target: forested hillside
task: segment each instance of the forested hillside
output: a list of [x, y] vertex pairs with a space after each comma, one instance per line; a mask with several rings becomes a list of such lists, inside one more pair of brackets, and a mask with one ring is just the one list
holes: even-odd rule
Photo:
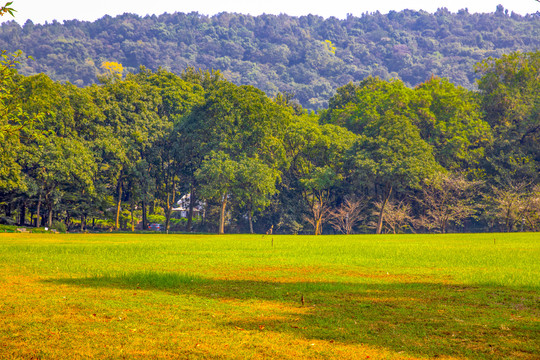
[[69, 81], [79, 87], [98, 82], [97, 76], [103, 73], [102, 62], [119, 62], [129, 71], [136, 72], [141, 64], [154, 71], [161, 67], [179, 75], [187, 67], [220, 70], [226, 79], [238, 85], [251, 84], [273, 97], [279, 92], [291, 93], [306, 109], [323, 109], [338, 87], [362, 80], [371, 75], [384, 79], [399, 78], [408, 86], [414, 86], [427, 80], [433, 75], [449, 79], [453, 83], [472, 90], [478, 77], [474, 65], [479, 61], [515, 51], [534, 51], [540, 48], [540, 14], [522, 16], [512, 13], [499, 6], [493, 14], [471, 14], [465, 9], [454, 14], [443, 8], [432, 14], [422, 11], [409, 11], [365, 14], [360, 17], [349, 16], [346, 20], [309, 15], [300, 17], [265, 15], [257, 16], [223, 13], [210, 17], [195, 13], [178, 13], [143, 17], [127, 14], [113, 18], [106, 16], [94, 22], [69, 21], [37, 25], [29, 21], [22, 26], [14, 22], [3, 23], [0, 29], [0, 49], [11, 51], [21, 49], [36, 60], [24, 61], [19, 67], [21, 75], [29, 75], [44, 72], [56, 81]]

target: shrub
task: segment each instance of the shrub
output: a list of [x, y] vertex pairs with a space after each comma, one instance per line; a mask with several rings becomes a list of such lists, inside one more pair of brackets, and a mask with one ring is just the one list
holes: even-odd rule
[[162, 215], [158, 215], [154, 214], [152, 215], [148, 215], [147, 219], [149, 223], [156, 223], [165, 224], [166, 220], [166, 217]]
[[103, 228], [113, 228], [115, 225], [115, 221], [110, 219], [105, 219], [107, 220], [102, 219], [98, 219], [95, 223], [96, 227]]
[[66, 232], [67, 228], [65, 223], [63, 222], [57, 221], [53, 221], [52, 225], [52, 229], [54, 229], [60, 232]]

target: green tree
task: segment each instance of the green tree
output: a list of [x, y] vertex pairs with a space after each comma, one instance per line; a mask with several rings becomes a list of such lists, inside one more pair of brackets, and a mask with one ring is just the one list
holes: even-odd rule
[[[140, 161], [145, 159], [147, 151], [151, 146], [163, 133], [161, 129], [166, 126], [158, 115], [158, 109], [161, 104], [161, 98], [158, 91], [155, 87], [139, 84], [135, 75], [129, 74], [124, 80], [116, 79], [107, 80], [103, 86], [103, 97], [97, 98], [98, 104], [102, 109], [110, 130], [103, 143], [103, 158], [107, 160], [109, 177], [115, 182], [116, 202], [116, 228], [120, 226], [119, 222], [125, 182], [130, 174], [145, 174], [148, 169], [142, 172], [132, 172], [131, 170]], [[148, 202], [152, 196], [150, 187], [145, 187], [142, 195], [143, 219], [145, 219]], [[139, 178], [145, 183], [145, 178]]]
[[[180, 149], [179, 155], [184, 159], [187, 174], [196, 174], [199, 168], [202, 168], [204, 160], [210, 154], [225, 154], [231, 162], [240, 163], [243, 158], [256, 159], [266, 165], [272, 173], [278, 174], [279, 170], [286, 161], [285, 150], [283, 142], [284, 132], [291, 118], [291, 108], [277, 104], [260, 91], [250, 86], [237, 86], [224, 81], [216, 83], [206, 92], [204, 102], [194, 107], [191, 112], [178, 123]], [[201, 175], [192, 177], [191, 182], [194, 188], [198, 188]], [[224, 198], [222, 193], [222, 205], [228, 201], [228, 197]], [[207, 185], [202, 193], [209, 194]], [[235, 184], [231, 181], [230, 187]], [[191, 198], [194, 199], [193, 192]]]
[[21, 104], [16, 97], [17, 87], [14, 80], [17, 73], [15, 67], [19, 54], [8, 54], [4, 51], [2, 54], [3, 58], [0, 62], [0, 192], [13, 191], [24, 186], [21, 179], [20, 167], [17, 162], [18, 154], [20, 150], [20, 131], [24, 124], [28, 120], [28, 116], [23, 112]]
[[442, 166], [451, 171], [466, 170], [474, 170], [485, 156], [485, 149], [492, 141], [491, 127], [483, 120], [479, 102], [476, 94], [462, 87], [456, 86], [445, 79], [433, 77], [431, 79], [420, 85], [415, 90], [416, 98], [412, 102], [411, 107], [416, 107], [419, 114], [413, 122], [420, 130], [421, 137], [433, 147], [434, 157]]
[[[12, 192], [18, 189], [24, 189], [25, 186], [21, 178], [21, 168], [17, 161], [18, 155], [20, 151], [20, 129], [30, 120], [28, 116], [22, 109], [21, 103], [17, 99], [16, 95], [18, 90], [15, 80], [17, 73], [16, 67], [22, 52], [9, 53], [2, 49], [0, 63], [0, 193], [5, 193]], [[7, 2], [4, 6], [0, 7], [0, 17], [8, 13], [13, 16], [14, 9], [10, 7], [13, 2]]]
[[196, 171], [195, 175], [200, 185], [199, 193], [205, 198], [211, 200], [217, 200], [220, 204], [220, 216], [218, 233], [222, 235], [225, 231], [225, 222], [227, 206], [236, 179], [236, 175], [238, 168], [238, 163], [230, 158], [224, 151], [212, 152], [203, 162], [200, 168]]
[[[31, 188], [37, 189], [38, 219], [40, 215], [41, 205], [45, 205], [48, 212], [48, 225], [52, 225], [53, 213], [65, 194], [69, 193], [90, 196], [94, 194], [94, 180], [97, 169], [94, 155], [89, 141], [91, 131], [85, 127], [85, 116], [80, 113], [91, 106], [84, 106], [77, 102], [79, 90], [69, 84], [65, 85], [54, 82], [44, 74], [31, 77], [23, 78], [19, 81], [20, 90], [19, 94], [23, 109], [30, 116], [36, 116], [42, 114], [40, 123], [36, 125], [35, 129], [23, 128], [24, 147], [19, 156], [19, 163], [23, 167], [28, 183], [35, 183]], [[85, 133], [86, 137], [80, 136], [81, 131]]]
[[[307, 217], [305, 218], [313, 227], [315, 235], [322, 234], [322, 226], [328, 214], [329, 204], [332, 200], [335, 192], [342, 184], [346, 170], [344, 164], [344, 155], [353, 144], [356, 135], [341, 127], [329, 124], [319, 125], [316, 117], [306, 116], [299, 117], [288, 127], [286, 140], [289, 163], [287, 186], [287, 193], [292, 194], [295, 190], [301, 194], [302, 203], [306, 206]], [[294, 209], [294, 212], [303, 212], [298, 209]]]
[[482, 100], [482, 108], [486, 115], [486, 121], [491, 125], [494, 135], [493, 146], [489, 148], [488, 161], [488, 171], [500, 178], [499, 182], [507, 182], [513, 179], [524, 181], [538, 181], [540, 172], [540, 83], [539, 79], [540, 67], [540, 50], [532, 53], [514, 53], [503, 56], [499, 59], [489, 59], [481, 62], [476, 69], [483, 75], [478, 84]]
[[[21, 51], [10, 53], [2, 49], [0, 63], [0, 192], [12, 192], [18, 190], [24, 190], [25, 185], [21, 177], [21, 169], [17, 159], [21, 150], [20, 147], [20, 140], [21, 130], [25, 127], [30, 128], [35, 120], [39, 121], [41, 114], [36, 114], [33, 118], [24, 111], [18, 95], [19, 91], [18, 74], [16, 67], [20, 62], [22, 55]], [[0, 17], [7, 13], [13, 15], [14, 9], [9, 7], [13, 2], [9, 2], [0, 8]]]
[[349, 154], [349, 166], [353, 182], [360, 188], [372, 187], [381, 204], [376, 229], [377, 234], [382, 232], [384, 208], [394, 191], [404, 191], [420, 187], [421, 181], [440, 167], [433, 157], [432, 147], [421, 138], [419, 129], [412, 123], [419, 117], [417, 108], [411, 105], [415, 97], [413, 90], [406, 88], [401, 81], [384, 81], [374, 78], [368, 78], [357, 86], [354, 96], [348, 95], [349, 103], [339, 102], [339, 107], [333, 108], [329, 118], [330, 122], [343, 124], [349, 129], [359, 135]]
[[250, 233], [254, 233], [253, 226], [253, 216], [255, 212], [263, 211], [271, 202], [271, 196], [277, 192], [276, 185], [279, 175], [278, 170], [270, 167], [264, 163], [257, 157], [252, 158], [242, 157], [238, 163], [234, 187], [234, 195], [241, 208], [245, 208], [248, 218]]
[[470, 168], [473, 172], [485, 155], [485, 148], [492, 139], [490, 126], [483, 120], [477, 96], [473, 93], [461, 87], [457, 87], [445, 79], [434, 77], [414, 89], [408, 89], [402, 81], [382, 81], [378, 79], [369, 78], [359, 84], [349, 84], [338, 89], [336, 94], [330, 100], [329, 109], [322, 114], [321, 121], [344, 126], [352, 131], [360, 133], [367, 122], [377, 118], [386, 111], [409, 118], [414, 126], [419, 128], [421, 137], [432, 146], [435, 159], [444, 167], [451, 170]]
[[420, 187], [421, 181], [439, 168], [433, 156], [431, 147], [421, 139], [417, 128], [413, 126], [407, 118], [394, 115], [389, 111], [374, 124], [370, 124], [374, 127], [360, 136], [354, 144], [350, 156], [352, 174], [359, 186], [373, 186], [380, 199], [381, 204], [375, 233], [380, 234], [382, 230], [384, 209], [393, 191], [405, 191]]
[[189, 113], [194, 105], [199, 104], [204, 100], [204, 90], [202, 86], [196, 83], [191, 83], [184, 80], [179, 76], [162, 69], [152, 72], [142, 66], [140, 72], [133, 78], [136, 82], [144, 86], [150, 86], [158, 93], [161, 100], [157, 110], [162, 125], [154, 130], [154, 141], [147, 149], [145, 157], [152, 166], [152, 175], [156, 182], [156, 195], [160, 202], [164, 206], [166, 219], [165, 228], [169, 230], [172, 209], [177, 199], [177, 194], [181, 189], [181, 170], [184, 165], [184, 160], [179, 153], [181, 148], [179, 128], [173, 125], [183, 116]]

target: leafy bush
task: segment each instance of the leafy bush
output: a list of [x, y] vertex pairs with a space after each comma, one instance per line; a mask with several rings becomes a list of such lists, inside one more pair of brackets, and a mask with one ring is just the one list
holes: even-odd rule
[[111, 228], [115, 226], [115, 222], [113, 220], [109, 219], [104, 220], [102, 219], [98, 219], [95, 223], [96, 227], [103, 228]]
[[183, 218], [175, 219], [171, 218], [170, 221], [171, 224], [178, 225], [183, 225], [187, 224], [187, 218]]
[[53, 221], [52, 225], [52, 229], [54, 229], [60, 232], [66, 232], [67, 228], [64, 222], [57, 221]]
[[6, 225], [0, 224], [0, 232], [9, 232], [11, 233], [16, 231], [17, 226], [11, 225]]
[[166, 217], [162, 215], [158, 215], [154, 214], [155, 215], [148, 215], [147, 218], [148, 222], [151, 223], [156, 223], [165, 224], [166, 220]]

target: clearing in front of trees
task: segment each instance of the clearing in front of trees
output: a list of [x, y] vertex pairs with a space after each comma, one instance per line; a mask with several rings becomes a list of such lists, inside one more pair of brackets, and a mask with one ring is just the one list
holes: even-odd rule
[[0, 234], [0, 359], [34, 358], [47, 359], [71, 358], [144, 359], [150, 358], [297, 359], [415, 359], [419, 358], [472, 359], [534, 359], [540, 356], [538, 337], [540, 330], [540, 238], [534, 233], [501, 234], [298, 236], [225, 235], [39, 234]]

